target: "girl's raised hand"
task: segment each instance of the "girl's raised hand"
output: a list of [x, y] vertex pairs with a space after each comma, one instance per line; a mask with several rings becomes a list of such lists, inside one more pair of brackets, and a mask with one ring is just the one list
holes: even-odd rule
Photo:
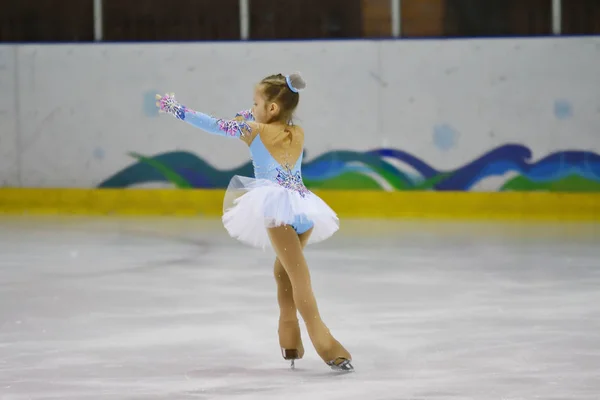
[[156, 98], [157, 100], [156, 105], [159, 109], [159, 112], [168, 113], [179, 119], [185, 119], [185, 107], [180, 104], [176, 101], [174, 93], [164, 95], [156, 94]]

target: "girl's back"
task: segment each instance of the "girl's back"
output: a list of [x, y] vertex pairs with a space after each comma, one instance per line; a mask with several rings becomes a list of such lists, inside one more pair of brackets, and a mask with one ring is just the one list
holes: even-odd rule
[[248, 140], [255, 168], [255, 173], [257, 173], [256, 168], [270, 170], [277, 168], [293, 170], [299, 169], [303, 152], [304, 142], [304, 132], [302, 128], [298, 126], [287, 126], [264, 124], [260, 124], [258, 131]]

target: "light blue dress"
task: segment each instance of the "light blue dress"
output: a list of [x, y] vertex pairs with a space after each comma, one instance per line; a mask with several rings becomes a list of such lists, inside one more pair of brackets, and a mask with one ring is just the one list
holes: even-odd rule
[[229, 185], [225, 196], [223, 222], [230, 235], [245, 243], [262, 248], [270, 246], [267, 229], [274, 226], [291, 225], [299, 235], [313, 229], [308, 243], [315, 243], [326, 239], [339, 229], [339, 220], [333, 210], [317, 196], [306, 188], [303, 182], [301, 172], [302, 154], [293, 166], [283, 166], [276, 161], [261, 140], [259, 132], [252, 132], [252, 128], [248, 122], [254, 121], [251, 111], [247, 110], [236, 114], [236, 119], [229, 120], [219, 119], [197, 111], [192, 110], [178, 103], [173, 96], [167, 96], [161, 98], [158, 104], [161, 110], [193, 126], [211, 134], [233, 138], [240, 138], [246, 135], [256, 134], [249, 147], [254, 169], [255, 178], [234, 176]]

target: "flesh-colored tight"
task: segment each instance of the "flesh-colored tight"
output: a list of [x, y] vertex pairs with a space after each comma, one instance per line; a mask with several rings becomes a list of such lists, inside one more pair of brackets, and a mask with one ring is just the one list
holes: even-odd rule
[[279, 327], [278, 332], [281, 349], [293, 349], [298, 351], [298, 355], [301, 359], [304, 353], [297, 314], [299, 312], [306, 325], [308, 333], [315, 349], [319, 355], [326, 363], [340, 358], [351, 359], [351, 355], [332, 335], [320, 316], [312, 287], [308, 266], [303, 253], [303, 249], [307, 242], [312, 230], [299, 235], [295, 231], [291, 226], [286, 225], [268, 229], [270, 239], [277, 256], [274, 267], [274, 273], [277, 285], [277, 294], [280, 310]]

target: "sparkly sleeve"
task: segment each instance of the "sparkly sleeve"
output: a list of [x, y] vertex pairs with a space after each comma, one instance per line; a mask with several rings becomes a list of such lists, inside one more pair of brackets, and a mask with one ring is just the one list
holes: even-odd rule
[[251, 110], [244, 110], [239, 112], [235, 115], [235, 116], [234, 120], [241, 121], [248, 121], [252, 122], [256, 120], [255, 119], [253, 115]]
[[246, 136], [252, 136], [252, 131], [251, 126], [244, 120], [228, 120], [215, 118], [206, 114], [190, 109], [179, 103], [175, 99], [174, 94], [162, 96], [157, 95], [157, 105], [162, 112], [172, 115], [172, 116], [206, 132], [212, 134], [228, 137], [244, 138]]

